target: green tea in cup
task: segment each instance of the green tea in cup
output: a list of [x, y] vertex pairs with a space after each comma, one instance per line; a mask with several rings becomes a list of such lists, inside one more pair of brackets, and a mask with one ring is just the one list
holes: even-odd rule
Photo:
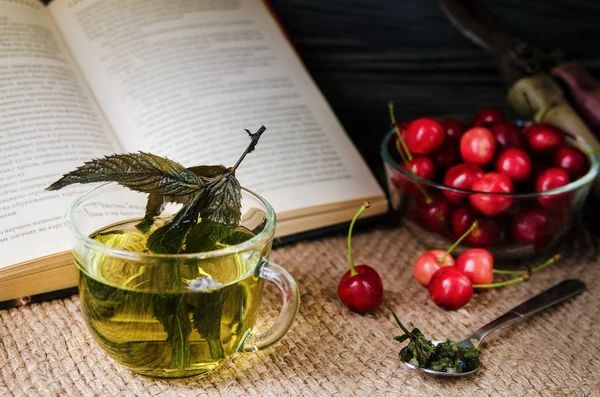
[[[166, 209], [149, 230], [141, 231], [136, 227], [144, 215], [146, 196], [111, 183], [96, 188], [75, 201], [68, 211], [67, 220], [76, 240], [73, 250], [75, 261], [80, 272], [79, 287], [82, 312], [87, 325], [98, 344], [116, 361], [138, 373], [155, 377], [183, 377], [207, 373], [237, 352], [259, 350], [271, 345], [283, 337], [293, 322], [299, 303], [297, 287], [291, 276], [281, 267], [268, 261], [275, 225], [275, 215], [271, 206], [262, 197], [242, 189], [242, 207], [240, 224], [234, 232], [210, 242], [207, 247], [205, 234], [194, 235], [193, 228], [179, 254], [154, 254], [147, 247], [147, 238], [179, 209], [178, 204]], [[265, 279], [275, 282], [284, 294], [282, 312], [271, 329], [262, 334], [254, 335], [253, 330], [259, 311]], [[201, 252], [194, 251], [200, 246]]]

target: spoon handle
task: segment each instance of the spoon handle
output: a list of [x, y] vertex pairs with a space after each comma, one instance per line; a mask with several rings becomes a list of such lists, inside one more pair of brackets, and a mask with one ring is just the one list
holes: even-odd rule
[[503, 326], [516, 320], [530, 316], [536, 313], [566, 300], [584, 291], [586, 286], [582, 281], [573, 279], [568, 279], [546, 290], [515, 307], [506, 313], [477, 330], [469, 339], [475, 339], [480, 342], [490, 333]]

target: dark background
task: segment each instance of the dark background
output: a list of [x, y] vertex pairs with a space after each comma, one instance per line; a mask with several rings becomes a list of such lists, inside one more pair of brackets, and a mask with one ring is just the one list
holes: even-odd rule
[[[380, 167], [378, 148], [382, 136], [389, 128], [387, 101], [393, 99], [396, 103], [396, 114], [399, 120], [429, 115], [471, 115], [483, 106], [496, 106], [510, 111], [505, 99], [506, 88], [498, 73], [492, 57], [462, 36], [445, 17], [436, 0], [269, 0], [309, 71], [335, 111], [350, 136], [374, 170]], [[497, 19], [507, 30], [537, 46], [547, 49], [561, 48], [568, 59], [582, 61], [598, 77], [600, 65], [600, 0], [481, 0], [482, 8]]]

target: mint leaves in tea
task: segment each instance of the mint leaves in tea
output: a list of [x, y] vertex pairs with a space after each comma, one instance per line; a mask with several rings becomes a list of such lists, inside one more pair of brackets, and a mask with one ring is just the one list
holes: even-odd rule
[[[145, 216], [136, 226], [140, 231], [147, 232], [154, 223], [154, 219], [160, 215], [167, 203], [179, 203], [183, 204], [179, 211], [158, 228], [153, 230], [147, 241], [147, 247], [151, 252], [159, 254], [176, 254], [181, 253], [188, 236], [201, 218], [205, 225], [212, 225], [222, 230], [226, 229], [235, 230], [240, 221], [241, 211], [241, 186], [235, 175], [237, 169], [248, 154], [254, 151], [266, 127], [262, 126], [254, 134], [245, 129], [251, 141], [233, 167], [226, 168], [222, 165], [203, 165], [186, 168], [172, 160], [149, 153], [141, 152], [109, 155], [99, 159], [94, 159], [86, 162], [75, 170], [63, 175], [60, 179], [49, 186], [46, 190], [58, 190], [69, 185], [99, 182], [115, 182], [131, 190], [148, 194]], [[205, 228], [204, 232], [212, 230]]]
[[[226, 358], [240, 349], [255, 322], [262, 291], [262, 282], [254, 272], [261, 258], [268, 253], [270, 242], [252, 250], [202, 258], [177, 254], [200, 253], [238, 244], [251, 238], [252, 234], [240, 227], [242, 189], [234, 173], [247, 155], [253, 151], [266, 128], [262, 126], [254, 133], [246, 130], [251, 142], [234, 165], [228, 168], [222, 165], [201, 165], [187, 168], [172, 160], [145, 152], [111, 155], [91, 160], [61, 178], [46, 189], [57, 190], [76, 183], [115, 182], [131, 190], [148, 194], [144, 217], [109, 226], [92, 234], [91, 238], [108, 247], [119, 249], [119, 255], [97, 248], [83, 253], [74, 250], [75, 260], [80, 270], [79, 288], [82, 308], [86, 322], [99, 344], [119, 362], [142, 374], [161, 377], [182, 377], [210, 371]], [[181, 204], [181, 208], [172, 216], [160, 217], [168, 203]], [[132, 252], [131, 257], [122, 251]]]
[[[249, 257], [248, 252], [216, 257], [205, 260], [192, 259], [177, 263], [147, 261], [143, 263], [116, 258], [97, 251], [83, 258], [75, 258], [80, 271], [79, 291], [84, 317], [97, 342], [110, 353], [115, 360], [143, 374], [160, 377], [177, 377], [195, 375], [210, 371], [222, 361], [238, 351], [255, 323], [260, 303], [263, 281], [253, 273], [259, 259], [256, 255]], [[125, 222], [99, 231], [90, 237], [107, 246], [137, 253], [148, 253], [147, 241], [152, 232], [167, 223], [169, 219], [157, 218], [149, 231], [145, 233], [136, 228], [140, 220]], [[203, 251], [222, 248], [242, 242], [253, 236], [249, 231], [239, 228], [213, 243]], [[192, 230], [187, 240], [187, 246], [206, 246], [205, 236]]]

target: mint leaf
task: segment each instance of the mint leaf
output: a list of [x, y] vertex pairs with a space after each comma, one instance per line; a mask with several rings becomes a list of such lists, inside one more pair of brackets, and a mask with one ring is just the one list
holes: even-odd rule
[[145, 215], [141, 222], [136, 225], [136, 228], [145, 234], [149, 230], [154, 223], [154, 218], [160, 215], [164, 208], [165, 202], [165, 197], [157, 194], [150, 193], [147, 200], [145, 211]]
[[167, 334], [167, 341], [171, 344], [172, 352], [172, 359], [180, 371], [190, 366], [191, 356], [191, 351], [189, 341], [192, 329], [192, 324], [189, 315], [189, 310], [185, 294], [179, 295], [153, 295], [153, 303], [154, 317], [162, 324], [164, 329]]
[[228, 171], [227, 168], [222, 165], [201, 165], [199, 166], [189, 167], [188, 170], [192, 172], [196, 175], [204, 179], [213, 179], [223, 175]]
[[192, 197], [192, 195], [178, 196], [163, 196], [158, 194], [150, 193], [147, 202], [145, 210], [145, 215], [141, 222], [136, 225], [136, 228], [144, 233], [146, 233], [154, 223], [154, 218], [160, 215], [164, 209], [164, 208], [167, 203], [176, 203], [187, 204]]
[[180, 252], [184, 241], [188, 233], [196, 224], [198, 220], [199, 210], [199, 204], [203, 198], [202, 191], [194, 195], [171, 219], [162, 226], [155, 230], [149, 237], [147, 241], [147, 246], [150, 251], [159, 254], [175, 254]]
[[241, 216], [241, 187], [235, 175], [228, 174], [215, 181], [215, 185], [211, 185], [210, 192], [207, 199], [207, 203], [201, 211], [203, 219], [208, 219], [214, 222], [238, 226]]
[[164, 195], [177, 196], [192, 194], [203, 188], [205, 184], [204, 180], [175, 161], [148, 153], [138, 153], [116, 154], [99, 159], [94, 159], [85, 163], [73, 171], [66, 174], [47, 188], [47, 190], [57, 190], [68, 185], [79, 183], [106, 182], [116, 182], [135, 191]]
[[210, 250], [219, 242], [226, 237], [234, 233], [236, 228], [229, 224], [224, 224], [215, 222], [209, 219], [202, 219], [199, 223], [195, 225], [186, 237], [186, 246], [185, 253], [193, 253], [202, 252]]
[[222, 244], [231, 245], [236, 245], [244, 242], [248, 240], [253, 237], [253, 235], [247, 232], [242, 231], [238, 230], [236, 230], [231, 234], [229, 235], [224, 237], [220, 240]]
[[147, 249], [158, 254], [175, 254], [181, 251], [187, 235], [197, 222], [199, 217], [217, 223], [229, 225], [235, 230], [241, 218], [241, 187], [234, 173], [249, 152], [253, 151], [266, 128], [262, 125], [254, 134], [246, 129], [251, 141], [233, 167], [227, 168], [222, 165], [203, 165], [187, 168], [169, 159], [144, 152], [112, 155], [86, 162], [84, 165], [65, 175], [45, 189], [56, 190], [69, 185], [77, 183], [106, 182], [116, 182], [133, 190], [149, 194], [144, 217], [136, 227], [143, 232], [147, 232], [154, 223], [154, 218], [159, 216], [167, 202], [183, 203], [182, 208], [164, 225], [155, 230], [147, 240]]
[[[186, 204], [190, 200], [191, 196], [165, 196], [154, 193], [149, 194], [145, 211], [145, 215], [143, 219], [136, 227], [142, 232], [146, 233], [154, 223], [154, 218], [160, 215], [164, 208], [165, 204], [169, 202]], [[206, 182], [211, 182], [223, 176], [228, 170], [222, 165], [200, 165], [202, 166], [189, 167], [187, 169]]]
[[[224, 358], [224, 353], [220, 335], [223, 306], [226, 301], [236, 288], [241, 288], [237, 285], [230, 285], [222, 288], [217, 291], [194, 293], [191, 304], [192, 308], [192, 323], [194, 328], [202, 337], [206, 339], [211, 356], [213, 360]], [[241, 323], [239, 328], [242, 328]]]

